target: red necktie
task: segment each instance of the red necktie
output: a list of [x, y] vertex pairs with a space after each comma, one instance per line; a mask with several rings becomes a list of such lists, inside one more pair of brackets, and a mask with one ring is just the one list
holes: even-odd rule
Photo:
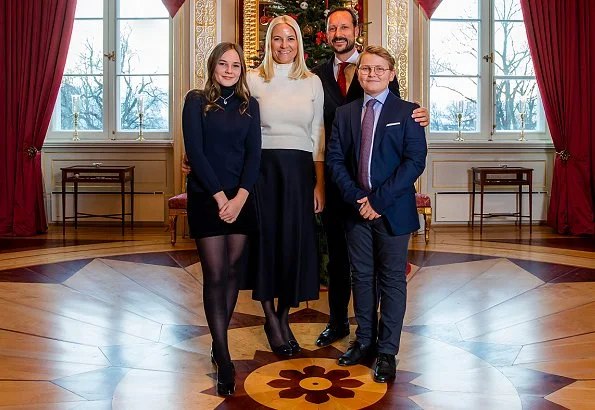
[[372, 148], [372, 141], [374, 130], [375, 113], [374, 108], [374, 104], [378, 101], [375, 99], [371, 99], [366, 103], [366, 107], [362, 123], [362, 130], [360, 146], [360, 153], [357, 178], [361, 188], [368, 192], [371, 190], [368, 163], [369, 165]]
[[347, 93], [347, 83], [345, 73], [345, 69], [349, 63], [345, 62], [341, 62], [339, 65], [337, 80], [342, 96], [345, 97]]

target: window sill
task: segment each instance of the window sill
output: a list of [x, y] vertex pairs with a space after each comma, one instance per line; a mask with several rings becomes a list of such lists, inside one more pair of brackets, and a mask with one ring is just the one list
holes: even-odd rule
[[148, 139], [142, 142], [133, 140], [83, 140], [79, 141], [65, 140], [52, 140], [44, 142], [42, 150], [48, 148], [71, 148], [75, 147], [80, 148], [109, 147], [116, 148], [137, 148], [142, 147], [161, 148], [165, 148], [173, 146], [173, 140], [150, 140]]
[[472, 140], [458, 141], [442, 139], [428, 139], [428, 147], [431, 149], [459, 149], [482, 150], [487, 150], [500, 149], [504, 150], [508, 149], [513, 150], [545, 150], [554, 149], [554, 146], [552, 142], [547, 140], [529, 140], [522, 142], [516, 140], [503, 140], [505, 139], [491, 141], [483, 140]]

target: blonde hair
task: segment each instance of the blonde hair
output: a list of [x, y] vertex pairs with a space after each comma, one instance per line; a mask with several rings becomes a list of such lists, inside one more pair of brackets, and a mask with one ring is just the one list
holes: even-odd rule
[[382, 47], [378, 46], [372, 45], [365, 47], [358, 57], [356, 65], [359, 68], [362, 59], [365, 54], [371, 54], [376, 55], [382, 58], [388, 62], [390, 71], [394, 71], [395, 69], [396, 61], [389, 51]]
[[294, 60], [292, 69], [289, 74], [289, 78], [294, 80], [306, 78], [312, 75], [307, 67], [304, 56], [304, 49], [302, 36], [300, 28], [296, 21], [291, 16], [283, 15], [273, 19], [269, 24], [265, 40], [265, 51], [263, 60], [257, 69], [260, 76], [264, 78], [265, 82], [269, 82], [274, 76], [274, 66], [275, 62], [273, 58], [272, 45], [272, 33], [275, 26], [285, 23], [289, 25], [294, 30], [298, 44], [297, 54]]

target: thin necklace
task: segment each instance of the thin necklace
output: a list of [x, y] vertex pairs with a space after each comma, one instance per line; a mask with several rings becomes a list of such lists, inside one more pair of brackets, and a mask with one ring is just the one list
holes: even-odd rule
[[225, 98], [221, 96], [218, 98], [221, 98], [223, 101], [224, 105], [227, 105], [227, 100], [233, 96], [235, 92], [235, 89], [229, 96]]

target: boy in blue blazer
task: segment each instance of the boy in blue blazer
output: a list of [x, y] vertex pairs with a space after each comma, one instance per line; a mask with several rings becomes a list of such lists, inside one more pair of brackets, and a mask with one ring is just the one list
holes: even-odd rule
[[[337, 185], [345, 202], [350, 205], [345, 224], [352, 275], [355, 315], [357, 321], [356, 340], [339, 359], [339, 365], [354, 365], [377, 352], [377, 360], [374, 369], [374, 380], [381, 383], [394, 380], [396, 376], [395, 356], [398, 351], [406, 304], [406, 271], [409, 234], [420, 227], [416, 208], [414, 183], [424, 170], [427, 152], [424, 129], [410, 117], [418, 106], [400, 99], [389, 91], [389, 83], [395, 78], [395, 61], [388, 51], [379, 46], [367, 46], [357, 61], [358, 79], [364, 91], [364, 97], [338, 108], [327, 149], [327, 165], [332, 181]], [[378, 298], [380, 302], [381, 320], [376, 321], [377, 302]]]

